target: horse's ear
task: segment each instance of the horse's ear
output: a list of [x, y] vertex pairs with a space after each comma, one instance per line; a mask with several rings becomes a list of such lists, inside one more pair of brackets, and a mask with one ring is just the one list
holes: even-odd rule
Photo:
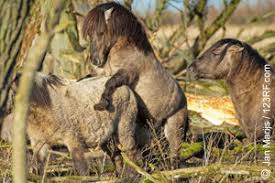
[[221, 54], [228, 44], [225, 44], [220, 46], [211, 52], [215, 53], [213, 54], [220, 55]]
[[229, 47], [228, 50], [228, 51], [238, 53], [236, 52], [240, 52], [243, 51], [244, 47], [236, 45], [233, 45]]
[[110, 18], [114, 8], [113, 7], [109, 9], [104, 12], [104, 15], [105, 19], [107, 25], [108, 23], [108, 21]]

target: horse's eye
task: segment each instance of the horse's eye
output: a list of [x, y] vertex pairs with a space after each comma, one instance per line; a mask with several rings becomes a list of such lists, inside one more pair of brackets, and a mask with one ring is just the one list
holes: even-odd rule
[[220, 54], [216, 52], [212, 52], [212, 56], [213, 55], [216, 57], [220, 55]]

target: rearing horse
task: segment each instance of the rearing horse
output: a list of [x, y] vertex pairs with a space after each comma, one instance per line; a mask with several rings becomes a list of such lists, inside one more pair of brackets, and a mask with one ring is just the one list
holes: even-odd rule
[[155, 128], [165, 125], [165, 134], [170, 146], [170, 156], [172, 161], [179, 159], [178, 153], [184, 131], [188, 130], [188, 118], [186, 98], [182, 90], [176, 81], [165, 69], [157, 59], [147, 37], [144, 29], [136, 17], [128, 10], [124, 7], [116, 3], [112, 2], [99, 5], [92, 9], [85, 18], [83, 28], [83, 34], [85, 39], [88, 35], [90, 39], [90, 58], [93, 64], [104, 69], [104, 74], [112, 76], [107, 82], [103, 93], [101, 99], [97, 105], [95, 105], [95, 109], [100, 110], [108, 109], [111, 105], [112, 95], [117, 88], [123, 85], [128, 85], [135, 93], [138, 100], [139, 107], [145, 114], [153, 119]]

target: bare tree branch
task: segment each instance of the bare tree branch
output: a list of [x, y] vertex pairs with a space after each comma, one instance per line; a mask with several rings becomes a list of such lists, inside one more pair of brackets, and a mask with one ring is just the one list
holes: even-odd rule
[[124, 5], [130, 10], [132, 10], [132, 6], [133, 0], [124, 0]]
[[[184, 3], [185, 10], [182, 19], [182, 23], [178, 29], [168, 38], [168, 45], [173, 45], [178, 41], [181, 36], [186, 34], [186, 31], [187, 29], [191, 24], [194, 18], [194, 17], [198, 16], [198, 23], [201, 28], [203, 28], [203, 15], [208, 1], [206, 0], [199, 0], [197, 4], [193, 5], [190, 4], [190, 0], [185, 0]], [[161, 54], [160, 54], [162, 58], [167, 56], [169, 53], [171, 49], [171, 46], [167, 46], [160, 50]]]
[[275, 15], [275, 12], [274, 11], [270, 11], [268, 12], [262, 16], [256, 16], [254, 17], [245, 24], [245, 26], [241, 27], [241, 28], [237, 34], [237, 36], [235, 37], [239, 38], [246, 28], [250, 26], [247, 25], [251, 25], [262, 22], [263, 21], [266, 19], [271, 17]]
[[254, 44], [268, 38], [275, 37], [275, 30], [269, 30], [267, 31], [266, 31], [260, 35], [256, 36], [253, 37], [248, 40], [247, 39], [247, 43], [252, 44]]
[[159, 0], [158, 4], [156, 5], [158, 5], [154, 14], [153, 17], [152, 17], [146, 22], [147, 26], [150, 31], [155, 32], [159, 29], [160, 24], [161, 16], [163, 12], [166, 8], [169, 2], [169, 0]]
[[213, 22], [213, 23], [208, 26], [204, 31], [204, 34], [197, 37], [193, 45], [193, 56], [196, 57], [205, 46], [207, 42], [220, 28], [224, 26], [227, 21], [233, 13], [237, 7], [240, 2], [240, 0], [231, 0], [231, 2], [230, 2]]

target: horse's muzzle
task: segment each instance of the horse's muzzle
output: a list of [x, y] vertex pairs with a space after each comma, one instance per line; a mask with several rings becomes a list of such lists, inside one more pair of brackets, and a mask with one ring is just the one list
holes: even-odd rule
[[187, 74], [188, 80], [192, 81], [193, 80], [198, 80], [199, 79], [199, 75], [196, 68], [192, 63], [187, 69]]

